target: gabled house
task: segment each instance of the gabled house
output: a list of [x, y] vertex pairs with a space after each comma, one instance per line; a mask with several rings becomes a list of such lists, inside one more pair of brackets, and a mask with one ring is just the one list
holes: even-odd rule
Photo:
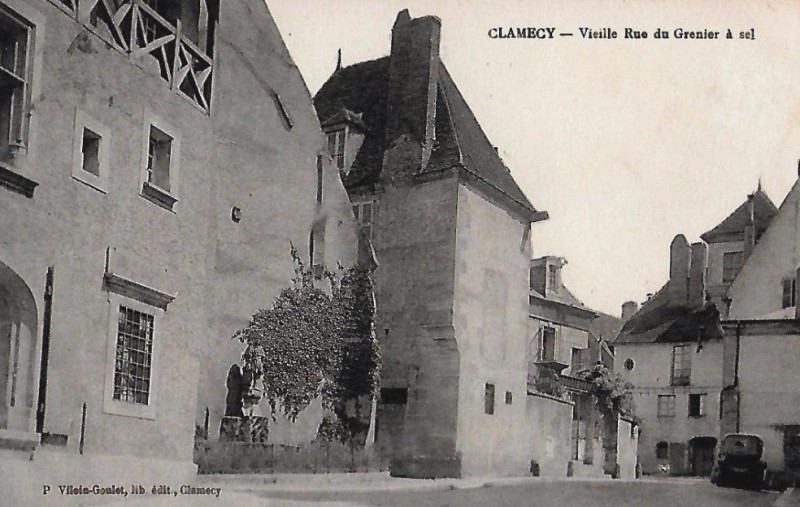
[[746, 263], [729, 288], [730, 310], [729, 319], [722, 324], [725, 329], [722, 402], [720, 436], [730, 433], [752, 433], [764, 438], [764, 459], [767, 463], [769, 478], [791, 484], [800, 478], [800, 386], [800, 370], [797, 363], [800, 356], [800, 308], [796, 300], [797, 285], [800, 278], [800, 217], [800, 179], [789, 192]]
[[[290, 242], [313, 264], [351, 264], [355, 257], [356, 232], [348, 201], [303, 82], [262, 0], [107, 1], [45, 0], [0, 0], [0, 68], [0, 259], [0, 454], [25, 449], [25, 457], [0, 456], [1, 482], [21, 475], [72, 484], [116, 483], [177, 484], [193, 475], [192, 448], [197, 424], [215, 431], [225, 406], [225, 378], [231, 364], [239, 361], [243, 346], [230, 338], [256, 310], [269, 304], [292, 277]], [[324, 222], [325, 247], [309, 258], [309, 237], [314, 226]], [[26, 505], [41, 502], [41, 486], [36, 500], [8, 500], [11, 504]], [[2, 493], [17, 489], [4, 483]]]
[[482, 130], [439, 56], [441, 20], [430, 16], [411, 18], [408, 11], [401, 11], [392, 29], [391, 55], [337, 69], [315, 96], [316, 111], [328, 136], [328, 146], [341, 171], [357, 221], [372, 240], [380, 266], [376, 272], [377, 328], [382, 339], [383, 363], [375, 440], [391, 454], [393, 475], [432, 477], [482, 474], [529, 475], [533, 450], [525, 441], [533, 430], [526, 415], [528, 307], [528, 280], [531, 225], [548, 217], [530, 203]]
[[668, 473], [678, 475], [709, 475], [714, 461], [714, 450], [718, 441], [720, 424], [719, 394], [722, 388], [723, 331], [719, 321], [728, 311], [728, 287], [762, 235], [775, 215], [775, 207], [760, 188], [721, 223], [701, 236], [707, 241], [690, 245], [683, 235], [676, 236], [670, 247], [670, 278], [666, 285], [648, 300], [628, 319], [614, 342], [615, 368], [636, 386], [634, 399], [638, 416], [642, 421], [639, 461], [644, 473]]

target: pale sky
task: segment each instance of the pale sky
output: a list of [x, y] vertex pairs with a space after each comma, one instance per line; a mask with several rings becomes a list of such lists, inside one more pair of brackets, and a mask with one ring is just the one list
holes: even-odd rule
[[[800, 1], [609, 1], [346, 0], [266, 0], [282, 34], [313, 95], [335, 69], [337, 48], [342, 48], [344, 66], [389, 54], [392, 23], [400, 9], [409, 8], [411, 16], [436, 15], [442, 20], [441, 56], [487, 135], [536, 209], [549, 211], [551, 219], [533, 226], [534, 256], [557, 255], [568, 259], [562, 275], [568, 288], [592, 308], [618, 315], [624, 300], [641, 301], [668, 279], [668, 243], [680, 232], [692, 242], [731, 213], [756, 187], [760, 177], [765, 191], [778, 206], [797, 177], [800, 154]], [[493, 27], [549, 27], [576, 35], [548, 40], [490, 39], [487, 32]], [[720, 31], [721, 40], [675, 40], [674, 29]], [[587, 40], [580, 37], [579, 27], [616, 29], [618, 40]], [[625, 27], [648, 31], [647, 40], [624, 40]], [[738, 40], [739, 32], [755, 28], [755, 41]], [[671, 35], [667, 41], [653, 38], [656, 28], [664, 28]], [[730, 27], [735, 40], [723, 38]]]

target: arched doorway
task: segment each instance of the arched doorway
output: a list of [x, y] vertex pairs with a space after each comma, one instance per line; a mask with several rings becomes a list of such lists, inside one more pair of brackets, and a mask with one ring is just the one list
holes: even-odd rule
[[713, 437], [695, 437], [689, 441], [689, 458], [690, 474], [694, 476], [709, 476], [714, 464], [714, 451], [717, 443], [717, 439]]
[[35, 386], [34, 378], [35, 372], [36, 340], [38, 325], [38, 317], [35, 301], [29, 287], [11, 268], [0, 262], [0, 429], [31, 431], [34, 402]]

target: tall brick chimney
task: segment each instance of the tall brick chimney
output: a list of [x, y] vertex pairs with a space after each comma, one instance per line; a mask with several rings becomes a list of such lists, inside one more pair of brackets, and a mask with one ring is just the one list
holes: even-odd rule
[[691, 244], [691, 260], [689, 278], [689, 288], [688, 292], [689, 298], [688, 302], [690, 306], [694, 307], [703, 305], [706, 300], [706, 280], [708, 260], [708, 246], [702, 242]]
[[689, 244], [685, 237], [681, 233], [673, 239], [670, 248], [670, 276], [667, 291], [668, 289], [669, 305], [676, 306], [684, 305], [688, 303], [688, 291], [689, 273], [691, 258], [691, 252]]
[[399, 13], [393, 26], [389, 72], [386, 143], [387, 149], [384, 156], [384, 169], [391, 177], [418, 172], [426, 167], [433, 145], [437, 90], [441, 20], [435, 16], [428, 16], [412, 19], [407, 9]]
[[747, 209], [748, 214], [744, 232], [743, 262], [747, 260], [753, 251], [755, 244], [755, 234], [754, 211], [754, 197], [752, 194], [748, 196]]

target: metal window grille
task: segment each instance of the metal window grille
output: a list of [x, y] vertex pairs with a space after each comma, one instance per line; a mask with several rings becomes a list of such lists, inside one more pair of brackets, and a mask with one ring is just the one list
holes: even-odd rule
[[154, 316], [120, 305], [119, 310], [114, 379], [114, 385], [113, 398], [121, 401], [145, 405], [149, 404], [151, 377]]

